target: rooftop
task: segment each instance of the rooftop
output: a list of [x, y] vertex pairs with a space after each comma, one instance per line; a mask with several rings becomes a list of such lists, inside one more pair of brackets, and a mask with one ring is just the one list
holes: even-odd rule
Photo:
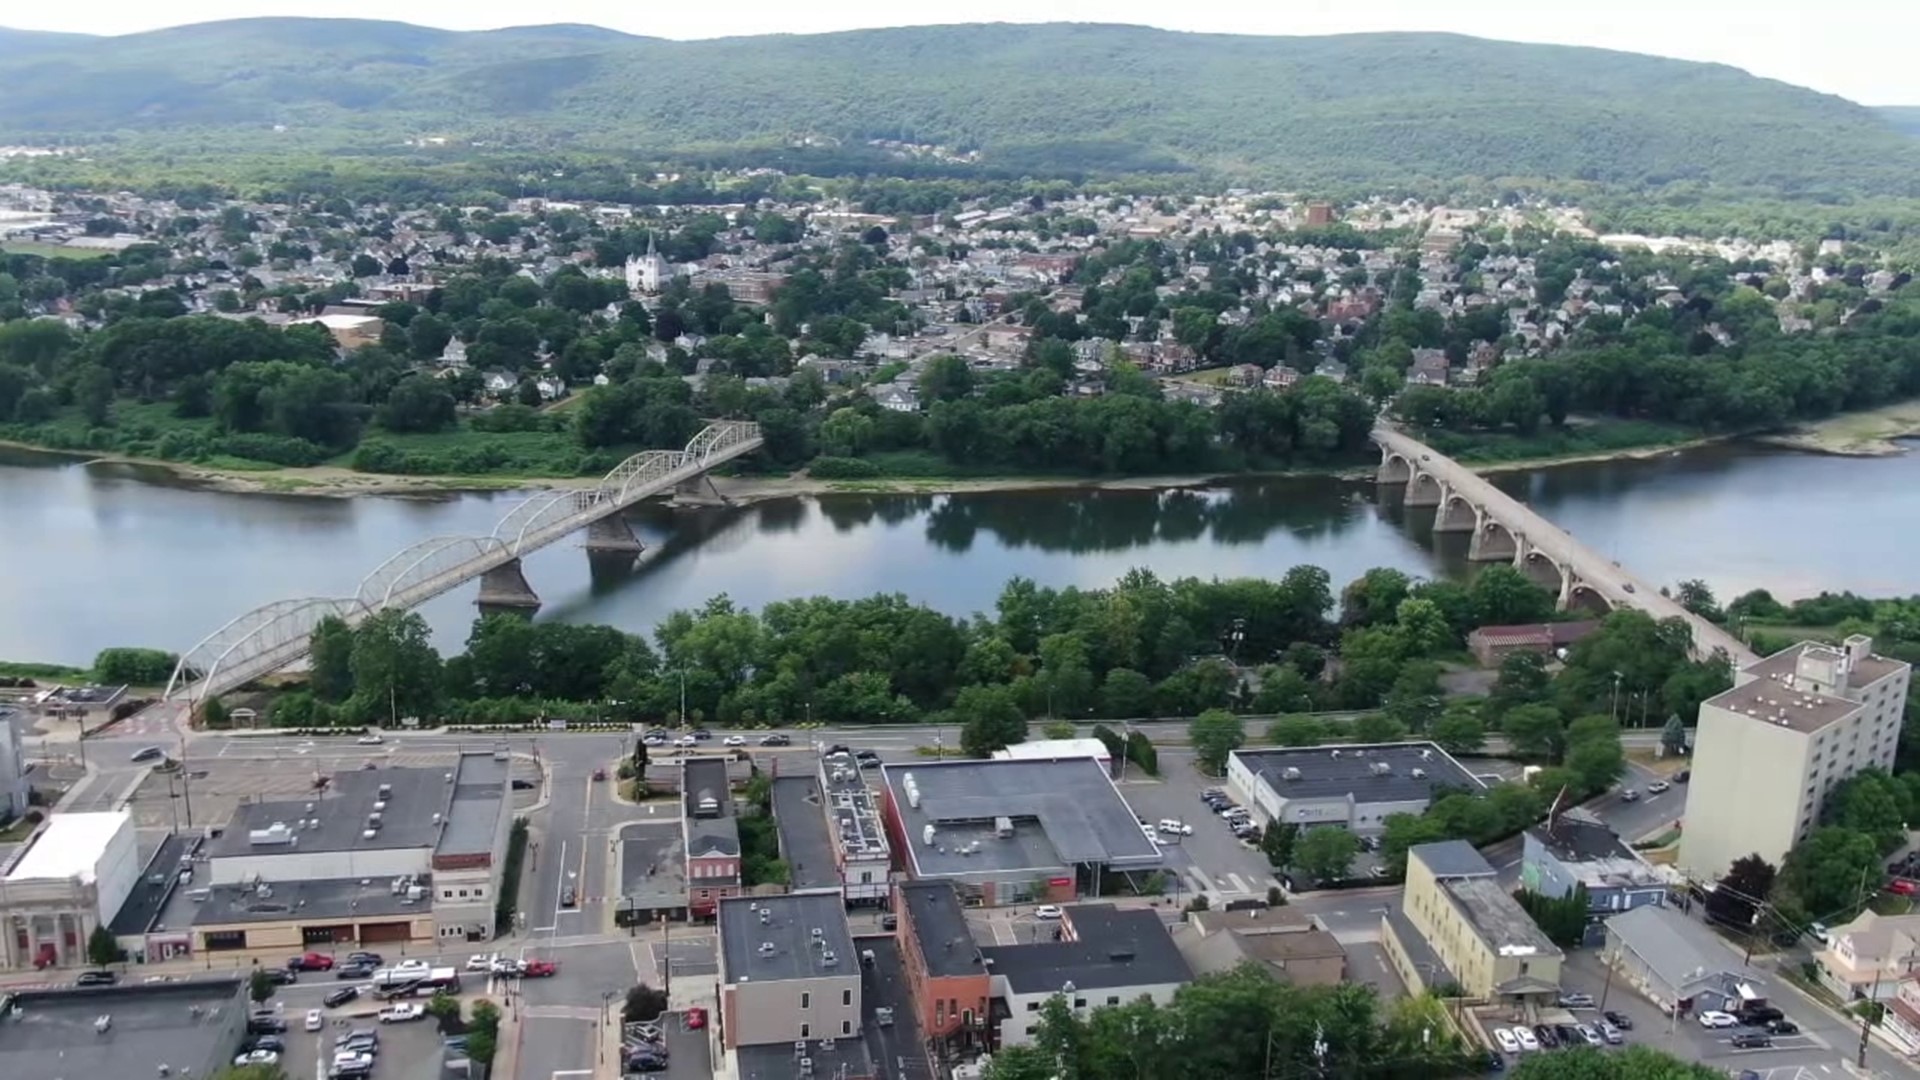
[[[1144, 834], [1134, 813], [1099, 763], [1087, 757], [1033, 760], [961, 760], [881, 766], [882, 780], [908, 840], [908, 854], [917, 877], [1044, 869], [1094, 862], [1128, 868], [1158, 866], [1163, 860], [1159, 849]], [[932, 843], [925, 841], [927, 826], [935, 828]]]
[[1528, 835], [1548, 852], [1590, 889], [1654, 884], [1662, 880], [1657, 871], [1605, 825], [1585, 812], [1577, 809], [1555, 816], [1547, 825], [1528, 828]]
[[621, 910], [631, 900], [635, 910], [677, 909], [686, 906], [685, 837], [676, 821], [641, 822], [626, 824], [621, 831]]
[[1082, 904], [1067, 907], [1063, 929], [1071, 936], [1061, 941], [988, 947], [981, 949], [994, 975], [1006, 978], [1011, 989], [1020, 995], [1059, 991], [1069, 982], [1077, 991], [1163, 985], [1192, 981], [1192, 972], [1155, 910], [1119, 909], [1110, 904]]
[[[1861, 691], [1908, 668], [1906, 664], [1870, 653], [1871, 639], [1854, 637], [1843, 647], [1803, 641], [1748, 665], [1736, 676], [1746, 681], [1707, 700], [1706, 704], [1809, 735], [1841, 720], [1862, 707]], [[1843, 688], [1828, 693], [1806, 676], [1821, 668], [1840, 672]]]
[[180, 883], [180, 870], [191, 867], [191, 854], [199, 839], [170, 833], [162, 841], [110, 925], [111, 932], [118, 936], [141, 935], [153, 928], [171, 893]]
[[970, 931], [963, 909], [952, 883], [944, 880], [902, 883], [898, 888], [899, 903], [913, 932], [928, 975], [935, 977], [954, 977], [975, 974], [983, 970], [982, 954]]
[[723, 978], [730, 983], [772, 981], [836, 976], [857, 977], [859, 966], [842, 898], [838, 894], [798, 893], [772, 896], [722, 898], [717, 915]]
[[834, 837], [827, 824], [824, 796], [818, 778], [808, 775], [777, 777], [771, 787], [772, 808], [778, 835], [780, 856], [790, 868], [789, 888], [796, 892], [841, 888], [842, 883], [834, 856]]
[[1762, 678], [1740, 685], [1709, 698], [1703, 703], [1805, 734], [1812, 734], [1847, 717], [1862, 707], [1860, 703], [1824, 694], [1802, 692], [1770, 678]]
[[[230, 1014], [247, 1008], [241, 979], [225, 977], [162, 984], [20, 992], [11, 998], [12, 1007], [0, 1023], [0, 1075], [10, 1080], [100, 1080], [155, 1076], [158, 1063], [204, 1076], [209, 1068], [225, 1064], [235, 1050], [230, 1023], [245, 1023]], [[102, 1015], [112, 1017], [107, 1031], [97, 1031], [94, 1022]]]
[[1408, 857], [1421, 863], [1436, 877], [1442, 879], [1465, 877], [1492, 877], [1496, 872], [1479, 851], [1466, 841], [1455, 839], [1411, 846], [1408, 850]]
[[4, 876], [7, 881], [49, 880], [78, 878], [86, 883], [93, 883], [96, 867], [117, 834], [123, 829], [132, 830], [131, 813], [123, 810], [85, 813], [53, 813], [25, 850], [16, 858]]
[[741, 850], [729, 775], [726, 762], [718, 758], [689, 756], [683, 762], [683, 799], [688, 858], [719, 855], [739, 855]]
[[[867, 1077], [876, 1075], [866, 1042], [858, 1035], [851, 1037], [807, 1041], [805, 1052], [796, 1052], [792, 1043], [741, 1046], [736, 1049], [739, 1080], [805, 1080], [810, 1077], [820, 1080], [836, 1080], [840, 1077]], [[802, 1058], [810, 1062], [810, 1071], [804, 1075], [801, 1071]]]
[[1041, 758], [1091, 757], [1102, 761], [1111, 759], [1111, 753], [1106, 744], [1095, 738], [1075, 738], [1055, 740], [1039, 740], [1014, 744], [992, 754], [995, 759], [1027, 760]]
[[491, 855], [499, 829], [501, 815], [509, 813], [510, 796], [509, 777], [512, 762], [498, 760], [491, 752], [462, 754], [456, 766], [451, 804], [446, 816], [446, 827], [435, 849], [438, 856]]
[[1356, 803], [1405, 802], [1431, 797], [1437, 787], [1480, 792], [1486, 785], [1431, 741], [1352, 746], [1283, 748], [1234, 751], [1234, 755], [1284, 799], [1321, 799], [1349, 797]]
[[836, 766], [831, 763], [822, 763], [826, 779], [825, 789], [838, 835], [841, 856], [847, 860], [887, 860], [890, 850], [873, 792], [866, 784], [861, 770], [855, 766]]
[[433, 847], [440, 839], [453, 796], [457, 768], [403, 768], [389, 767], [336, 772], [326, 791], [315, 798], [241, 803], [222, 835], [212, 840], [207, 850], [210, 858], [316, 852]]
[[1440, 887], [1474, 927], [1484, 943], [1500, 956], [1559, 956], [1560, 950], [1497, 881], [1490, 877], [1444, 879]]
[[401, 879], [418, 885], [426, 894], [410, 901], [405, 888], [394, 892], [394, 877], [313, 879], [262, 882], [258, 887], [238, 884], [209, 886], [206, 898], [194, 903], [192, 923], [199, 928], [247, 923], [284, 922], [291, 919], [314, 920], [416, 916], [428, 913], [432, 895], [430, 879], [425, 876]]
[[1658, 905], [1646, 905], [1606, 919], [1608, 939], [1623, 945], [1639, 957], [1668, 988], [1690, 997], [1690, 988], [1718, 981], [1722, 975], [1733, 975], [1745, 981], [1755, 981], [1753, 969], [1745, 967], [1711, 930], [1673, 909]]

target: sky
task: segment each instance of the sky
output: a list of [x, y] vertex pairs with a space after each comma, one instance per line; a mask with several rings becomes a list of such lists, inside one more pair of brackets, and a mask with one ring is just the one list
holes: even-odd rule
[[173, 0], [165, 6], [122, 0], [98, 0], [91, 4], [8, 4], [0, 23], [14, 28], [116, 34], [203, 21], [266, 15], [305, 15], [402, 20], [449, 29], [485, 29], [536, 22], [587, 23], [648, 36], [687, 39], [770, 33], [807, 33], [928, 23], [1077, 21], [1139, 24], [1184, 31], [1284, 35], [1388, 31], [1447, 31], [1507, 40], [1593, 46], [1725, 64], [1872, 105], [1920, 105], [1920, 66], [1911, 59], [1912, 42], [1920, 38], [1920, 5], [1910, 0], [1881, 0], [1836, 4], [1789, 0], [1464, 0], [1191, 0], [1176, 4], [1138, 0], [979, 0], [951, 8], [918, 4], [907, 10], [896, 0], [737, 0], [721, 5], [638, 4], [628, 0], [549, 0], [530, 6], [469, 0], [330, 0], [325, 4], [287, 0]]

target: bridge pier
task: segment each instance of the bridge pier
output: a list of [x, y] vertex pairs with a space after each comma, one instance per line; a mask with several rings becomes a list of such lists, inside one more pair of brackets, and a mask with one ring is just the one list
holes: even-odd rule
[[1381, 450], [1381, 462], [1376, 475], [1376, 482], [1382, 485], [1395, 485], [1407, 483], [1411, 479], [1412, 473], [1411, 464], [1407, 458], [1382, 445]]
[[1447, 496], [1446, 487], [1433, 473], [1415, 469], [1408, 482], [1403, 505], [1409, 508], [1439, 507]]
[[1514, 535], [1503, 525], [1482, 510], [1476, 512], [1474, 530], [1470, 543], [1467, 557], [1469, 561], [1484, 562], [1517, 562], [1519, 555], [1519, 544]]
[[508, 613], [524, 613], [530, 615], [541, 607], [541, 601], [526, 579], [519, 559], [514, 559], [485, 571], [481, 578], [481, 586], [477, 603], [483, 614]]
[[1481, 513], [1465, 499], [1454, 492], [1449, 484], [1443, 487], [1443, 497], [1432, 528], [1433, 532], [1473, 532], [1480, 526]]
[[677, 484], [672, 497], [673, 504], [677, 506], [724, 506], [731, 505], [729, 500], [719, 491], [713, 481], [710, 473], [702, 473]]
[[634, 533], [631, 526], [621, 514], [616, 513], [591, 522], [586, 531], [585, 548], [590, 553], [618, 553], [637, 554], [645, 549], [645, 545]]

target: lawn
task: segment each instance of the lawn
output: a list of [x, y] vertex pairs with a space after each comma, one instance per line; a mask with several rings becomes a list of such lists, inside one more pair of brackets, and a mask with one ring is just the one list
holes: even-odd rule
[[1477, 432], [1470, 434], [1439, 431], [1421, 432], [1420, 437], [1435, 449], [1465, 463], [1503, 463], [1596, 455], [1677, 446], [1701, 438], [1701, 431], [1681, 425], [1629, 420], [1602, 420], [1554, 429], [1545, 429], [1530, 436], [1499, 432]]
[[102, 258], [113, 253], [102, 249], [73, 248], [60, 245], [46, 244], [30, 241], [5, 240], [0, 242], [0, 254], [29, 255], [48, 258], [93, 259]]

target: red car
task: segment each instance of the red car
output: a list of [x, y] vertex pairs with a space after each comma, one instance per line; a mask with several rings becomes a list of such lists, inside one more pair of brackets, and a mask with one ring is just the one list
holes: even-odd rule
[[704, 1028], [707, 1022], [707, 1009], [699, 1007], [690, 1007], [685, 1012], [685, 1025], [688, 1030], [696, 1030]]
[[546, 960], [534, 960], [527, 963], [522, 972], [523, 977], [532, 978], [550, 977], [557, 974], [558, 966], [554, 961]]
[[1920, 889], [1920, 885], [1913, 880], [1902, 878], [1897, 878], [1886, 884], [1886, 891], [1899, 895], [1908, 896], [1915, 895]]
[[323, 954], [311, 952], [292, 958], [285, 964], [289, 970], [300, 971], [326, 971], [332, 969], [335, 965], [334, 959], [330, 956]]

